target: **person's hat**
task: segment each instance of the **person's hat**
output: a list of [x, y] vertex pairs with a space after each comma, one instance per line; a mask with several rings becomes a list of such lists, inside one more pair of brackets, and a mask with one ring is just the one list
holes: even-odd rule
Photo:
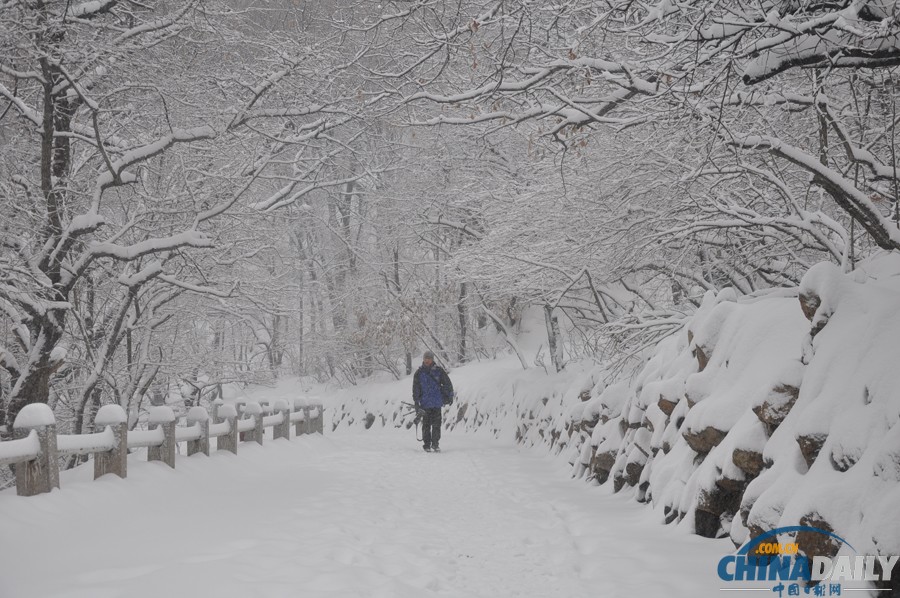
[[425, 351], [423, 356], [423, 360], [426, 359], [434, 360], [434, 353], [431, 351]]

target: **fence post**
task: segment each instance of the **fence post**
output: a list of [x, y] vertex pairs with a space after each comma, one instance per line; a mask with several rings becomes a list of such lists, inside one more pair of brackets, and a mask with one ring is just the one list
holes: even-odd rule
[[306, 423], [305, 400], [301, 399], [294, 399], [293, 403], [294, 405], [294, 411], [304, 411], [304, 419], [295, 422], [295, 435], [298, 436], [302, 435], [306, 433]]
[[110, 473], [126, 479], [127, 471], [127, 438], [128, 428], [126, 411], [119, 405], [113, 404], [101, 406], [96, 415], [94, 422], [95, 430], [110, 428], [114, 436], [115, 444], [113, 450], [94, 453], [94, 479]]
[[200, 429], [200, 438], [197, 440], [190, 440], [187, 444], [187, 455], [190, 456], [200, 452], [209, 457], [209, 414], [203, 407], [195, 406], [190, 409], [187, 415], [187, 422], [188, 426], [198, 425]]
[[216, 411], [217, 423], [226, 422], [229, 424], [229, 434], [217, 437], [217, 450], [226, 450], [236, 455], [238, 451], [238, 440], [237, 411], [233, 405], [222, 404], [217, 407]]
[[282, 422], [273, 427], [273, 438], [276, 439], [283, 438], [290, 439], [290, 417], [291, 411], [287, 402], [283, 400], [277, 400], [274, 405], [275, 411], [283, 417]]
[[263, 411], [262, 406], [256, 402], [248, 402], [244, 407], [244, 413], [250, 416], [254, 421], [254, 429], [250, 431], [248, 440], [255, 440], [258, 444], [262, 445], [264, 440]]
[[17, 492], [18, 496], [31, 496], [49, 492], [54, 488], [59, 488], [59, 473], [57, 456], [57, 442], [55, 418], [51, 408], [45, 403], [33, 403], [25, 406], [18, 414], [13, 424], [14, 438], [26, 438], [32, 430], [36, 432], [40, 446], [41, 454], [34, 460], [16, 464], [15, 468]]
[[[247, 401], [245, 400], [237, 400], [234, 404], [238, 420], [243, 419], [246, 411]], [[239, 442], [247, 441], [249, 435], [245, 432], [240, 432], [238, 438]]]
[[161, 446], [148, 448], [148, 461], [162, 461], [173, 469], [175, 466], [175, 456], [176, 446], [175, 431], [176, 419], [173, 410], [166, 406], [158, 406], [150, 409], [149, 416], [149, 421], [152, 429], [162, 428], [165, 437]]
[[308, 404], [303, 407], [305, 427], [304, 434], [311, 434], [313, 433], [311, 412], [311, 408]]
[[315, 406], [318, 414], [314, 421], [314, 431], [323, 436], [324, 426], [324, 407], [321, 403]]

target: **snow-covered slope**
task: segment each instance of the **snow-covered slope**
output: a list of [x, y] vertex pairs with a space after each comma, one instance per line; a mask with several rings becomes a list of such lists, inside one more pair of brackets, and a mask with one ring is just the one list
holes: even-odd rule
[[[708, 295], [685, 331], [662, 342], [633, 384], [611, 386], [589, 401], [576, 416], [596, 425], [581, 460], [581, 469], [601, 481], [610, 479], [617, 488], [634, 486], [637, 498], [662, 509], [668, 521], [679, 521], [704, 536], [730, 535], [736, 545], [777, 526], [808, 525], [833, 530], [863, 554], [900, 554], [900, 383], [898, 340], [900, 336], [900, 267], [897, 258], [885, 256], [846, 276], [834, 264], [822, 263], [810, 269], [797, 292], [738, 299], [728, 291]], [[805, 554], [833, 556], [840, 546], [801, 535], [797, 540]]]
[[[541, 368], [522, 371], [515, 360], [468, 365], [451, 373], [461, 396], [447, 417], [446, 428], [476, 430], [514, 439], [528, 445], [545, 445], [569, 457], [576, 475], [632, 491], [637, 500], [651, 503], [663, 519], [708, 537], [729, 536], [738, 545], [766, 530], [789, 525], [810, 525], [835, 531], [862, 554], [900, 554], [900, 369], [895, 364], [900, 357], [900, 258], [885, 254], [848, 275], [830, 263], [812, 267], [799, 289], [739, 298], [729, 290], [708, 294], [686, 329], [658, 344], [635, 379], [603, 385], [603, 369], [571, 366], [559, 375], [547, 375]], [[400, 401], [409, 399], [409, 380], [341, 392], [334, 410], [334, 426], [410, 426], [412, 417], [404, 414]], [[805, 554], [833, 554], [841, 547], [801, 535], [797, 540]]]

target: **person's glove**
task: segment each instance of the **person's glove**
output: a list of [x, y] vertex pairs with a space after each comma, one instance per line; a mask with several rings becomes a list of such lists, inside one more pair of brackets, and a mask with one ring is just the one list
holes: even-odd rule
[[416, 413], [417, 417], [421, 418], [422, 417], [425, 415], [425, 410], [421, 408], [416, 408]]

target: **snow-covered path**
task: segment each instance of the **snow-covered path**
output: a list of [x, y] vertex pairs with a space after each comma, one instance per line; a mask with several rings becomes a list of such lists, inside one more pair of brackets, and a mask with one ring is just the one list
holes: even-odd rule
[[422, 452], [409, 431], [370, 431], [266, 443], [263, 447], [243, 443], [238, 456], [223, 453], [180, 459], [174, 472], [162, 465], [131, 461], [128, 481], [108, 476], [94, 483], [87, 468], [64, 475], [62, 491], [25, 500], [8, 491], [0, 493], [0, 598], [173, 598], [201, 596], [255, 598], [312, 596], [383, 597], [630, 597], [721, 596], [714, 567], [730, 546], [727, 542], [705, 540], [655, 522], [649, 510], [626, 499], [569, 479], [560, 461], [474, 435], [445, 436], [445, 453], [433, 455]]

